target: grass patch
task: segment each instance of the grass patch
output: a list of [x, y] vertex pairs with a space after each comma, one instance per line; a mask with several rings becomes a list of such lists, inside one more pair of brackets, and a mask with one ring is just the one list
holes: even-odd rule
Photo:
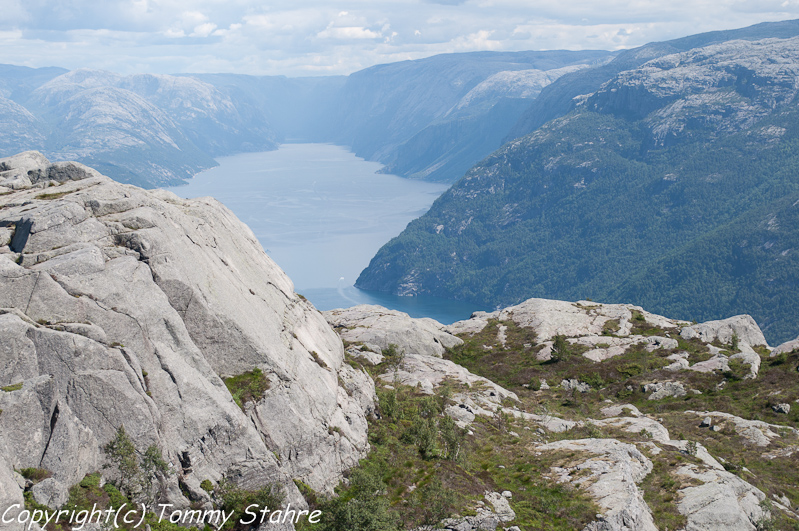
[[0, 388], [0, 390], [4, 391], [5, 392], [13, 392], [22, 389], [23, 385], [24, 382], [18, 382], [18, 383], [7, 386]]
[[252, 370], [223, 380], [237, 405], [243, 410], [246, 403], [253, 401], [257, 402], [270, 387], [270, 383], [263, 373], [258, 367]]
[[40, 468], [24, 468], [19, 471], [20, 475], [34, 483], [37, 483], [45, 479], [52, 477], [52, 472], [46, 469]]
[[42, 193], [35, 196], [36, 199], [45, 200], [53, 200], [58, 199], [68, 194], [72, 193], [70, 190], [65, 192]]

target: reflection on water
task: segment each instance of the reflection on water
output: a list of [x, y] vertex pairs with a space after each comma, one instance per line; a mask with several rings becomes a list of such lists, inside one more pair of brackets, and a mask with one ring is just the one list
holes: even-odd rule
[[427, 211], [434, 200], [447, 189], [446, 185], [410, 180], [391, 175], [374, 173], [382, 166], [377, 163], [364, 161], [342, 147], [326, 144], [284, 144], [277, 151], [243, 154], [217, 159], [220, 165], [197, 175], [186, 185], [167, 189], [184, 198], [212, 196], [221, 201], [250, 227], [266, 251], [291, 278], [297, 289], [320, 309], [351, 306], [358, 303], [378, 304], [404, 311], [415, 316], [428, 316], [450, 322], [468, 317], [476, 306], [426, 297], [400, 297], [355, 289], [352, 285], [380, 247], [403, 230], [407, 224]]

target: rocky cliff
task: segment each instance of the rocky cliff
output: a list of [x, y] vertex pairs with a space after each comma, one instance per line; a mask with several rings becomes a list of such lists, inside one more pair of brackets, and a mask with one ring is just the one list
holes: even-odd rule
[[[147, 191], [117, 183], [78, 163], [49, 163], [40, 153], [28, 152], [0, 161], [0, 388], [0, 506], [23, 501], [16, 470], [43, 468], [51, 475], [32, 489], [37, 502], [55, 507], [66, 502], [70, 487], [108, 461], [102, 449], [123, 426], [139, 453], [154, 445], [170, 467], [163, 477], [163, 498], [179, 507], [210, 500], [200, 483], [229, 480], [247, 489], [280, 482], [293, 502], [304, 503], [291, 479], [299, 480], [321, 492], [329, 492], [368, 450], [366, 416], [374, 408], [371, 379], [343, 362], [342, 342], [310, 304], [294, 293], [291, 281], [266, 255], [249, 229], [216, 200], [205, 198], [187, 201], [162, 191]], [[256, 368], [265, 378], [263, 396], [237, 404], [222, 379], [252, 373]]]

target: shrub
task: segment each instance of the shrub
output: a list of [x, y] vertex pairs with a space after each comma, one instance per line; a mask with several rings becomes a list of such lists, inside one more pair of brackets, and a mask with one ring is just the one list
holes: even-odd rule
[[553, 351], [557, 354], [552, 358], [559, 360], [566, 358], [571, 354], [570, 345], [566, 340], [565, 336], [561, 335], [556, 335], [553, 340]]
[[401, 367], [405, 354], [404, 350], [400, 350], [398, 345], [391, 343], [384, 349], [382, 349], [382, 354], [384, 357], [384, 363], [386, 363], [391, 371], [396, 371]]
[[257, 490], [245, 490], [224, 479], [218, 484], [215, 495], [219, 502], [219, 508], [227, 512], [232, 512], [233, 515], [223, 528], [237, 528], [239, 520], [244, 516], [245, 509], [252, 505], [257, 505], [259, 509], [265, 507], [271, 510], [280, 506], [285, 498], [285, 494], [282, 487], [278, 484], [268, 484]]
[[339, 497], [323, 501], [320, 506], [322, 513], [321, 531], [398, 531], [400, 527], [399, 519], [395, 512], [390, 511], [388, 499], [380, 495], [385, 491], [386, 486], [381, 477], [379, 471], [373, 468], [356, 468], [350, 476], [350, 488]]
[[52, 476], [52, 472], [46, 469], [40, 468], [24, 468], [19, 471], [20, 475], [34, 483], [37, 483]]
[[150, 503], [153, 497], [148, 495], [159, 476], [165, 475], [168, 471], [168, 464], [163, 460], [161, 451], [154, 445], [149, 446], [140, 459], [132, 441], [126, 432], [122, 424], [118, 429], [114, 438], [105, 445], [103, 449], [109, 461], [117, 468], [119, 475], [118, 487], [125, 494], [133, 499], [143, 498]]
[[738, 381], [743, 380], [748, 373], [750, 365], [745, 363], [739, 359], [730, 359], [728, 363], [729, 368], [730, 369], [724, 372], [724, 376], [728, 379], [732, 381]]

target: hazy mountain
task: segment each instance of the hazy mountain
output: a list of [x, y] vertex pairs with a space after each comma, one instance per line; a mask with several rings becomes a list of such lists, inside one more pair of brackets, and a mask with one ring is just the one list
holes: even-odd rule
[[16, 101], [27, 98], [30, 92], [39, 86], [56, 77], [69, 71], [61, 68], [50, 67], [34, 69], [28, 67], [0, 64], [0, 95]]
[[135, 92], [120, 87], [128, 80], [110, 72], [78, 70], [52, 79], [32, 92], [26, 104], [46, 125], [46, 154], [57, 160], [75, 160], [91, 164], [119, 181], [152, 186], [176, 184], [202, 170], [216, 164], [211, 156], [192, 143], [184, 132], [188, 127], [182, 127], [162, 109]]
[[275, 149], [282, 137], [271, 125], [263, 110], [248, 97], [237, 98], [235, 94], [193, 77], [142, 74], [124, 77], [111, 72], [81, 69], [69, 72], [59, 69], [30, 69], [0, 64], [0, 70], [8, 74], [0, 83], [0, 90], [8, 99], [0, 99], [4, 128], [0, 136], [0, 148], [4, 154], [29, 149], [40, 149], [55, 160], [76, 160], [91, 164], [115, 179], [148, 187], [177, 184], [203, 170], [216, 165], [213, 157], [241, 152]]
[[754, 316], [771, 339], [786, 339], [799, 327], [797, 307], [799, 233], [794, 219], [799, 197], [799, 101], [799, 38], [755, 40], [734, 40], [655, 58], [635, 68], [621, 71], [596, 91], [577, 100], [571, 112], [510, 143], [481, 162], [398, 237], [383, 247], [357, 281], [360, 287], [410, 295], [424, 293], [501, 305], [534, 296], [643, 303], [658, 312], [700, 320], [746, 311]]
[[245, 109], [251, 109], [263, 116], [276, 131], [286, 140], [310, 142], [331, 142], [329, 131], [333, 129], [331, 115], [337, 107], [346, 76], [331, 76], [288, 78], [284, 76], [253, 76], [233, 74], [194, 74], [190, 76], [213, 85], [234, 101], [241, 113]]
[[374, 66], [350, 75], [342, 89], [337, 111], [333, 114], [329, 136], [334, 142], [350, 146], [357, 155], [387, 164], [386, 171], [416, 178], [445, 181], [452, 181], [460, 177], [466, 169], [496, 148], [531, 100], [537, 96], [541, 88], [567, 71], [608, 59], [612, 55], [606, 51], [553, 52], [483, 52], [439, 55], [425, 59]]

